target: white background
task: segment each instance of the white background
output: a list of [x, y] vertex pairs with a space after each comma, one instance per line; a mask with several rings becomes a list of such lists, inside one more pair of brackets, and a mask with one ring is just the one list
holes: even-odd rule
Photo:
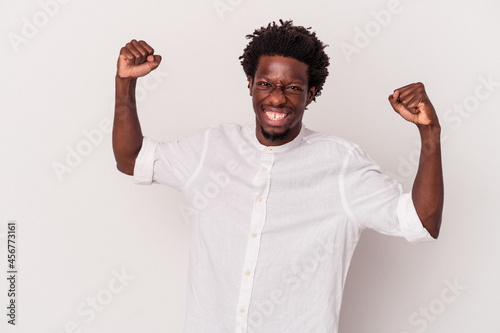
[[[141, 80], [140, 117], [144, 134], [164, 141], [182, 137], [202, 128], [222, 122], [250, 123], [254, 121], [246, 80], [238, 60], [247, 41], [243, 36], [275, 19], [294, 19], [295, 24], [310, 26], [327, 45], [331, 60], [330, 75], [319, 99], [309, 107], [303, 122], [311, 129], [325, 131], [357, 142], [409, 191], [416, 170], [412, 164], [418, 147], [418, 131], [393, 112], [386, 98], [395, 89], [412, 82], [422, 81], [440, 116], [443, 129], [443, 157], [446, 189], [445, 212], [439, 241], [412, 246], [401, 239], [365, 232], [358, 246], [348, 276], [341, 314], [341, 333], [500, 332], [498, 313], [500, 306], [500, 225], [498, 217], [499, 184], [500, 60], [500, 6], [497, 1], [402, 1], [382, 26], [373, 15], [387, 9], [390, 1], [266, 1], [262, 0], [134, 1], [24, 1], [0, 0], [0, 115], [2, 160], [0, 182], [0, 332], [181, 332], [184, 321], [189, 230], [178, 209], [183, 199], [179, 193], [167, 187], [134, 185], [131, 178], [119, 173], [114, 165], [109, 128], [98, 126], [112, 119], [116, 62], [120, 48], [132, 38], [147, 40], [164, 59], [155, 76]], [[5, 238], [8, 220], [17, 220], [18, 287], [16, 327], [7, 324], [7, 246]], [[69, 151], [79, 149], [87, 155], [67, 166]], [[113, 273], [125, 272], [129, 279], [121, 285]], [[370, 35], [364, 46], [358, 34], [366, 28]], [[494, 81], [497, 86], [486, 88], [480, 79]], [[340, 46], [358, 49], [348, 57]], [[213, 5], [218, 2], [230, 7], [218, 12]], [[92, 144], [83, 132], [94, 133]], [[96, 298], [98, 312], [89, 305]], [[451, 291], [450, 284], [462, 286]]]

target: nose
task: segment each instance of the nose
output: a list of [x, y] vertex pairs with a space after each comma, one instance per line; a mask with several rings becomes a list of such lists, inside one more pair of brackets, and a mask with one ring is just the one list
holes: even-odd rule
[[274, 106], [280, 106], [286, 103], [286, 97], [282, 86], [276, 85], [275, 85], [272, 90], [268, 98], [270, 103]]

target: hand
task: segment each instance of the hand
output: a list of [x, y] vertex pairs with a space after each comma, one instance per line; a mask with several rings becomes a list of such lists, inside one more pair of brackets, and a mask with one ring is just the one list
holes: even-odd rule
[[438, 118], [434, 108], [425, 91], [425, 86], [421, 83], [415, 83], [395, 90], [394, 93], [389, 96], [389, 101], [394, 110], [407, 120], [418, 125], [430, 126], [434, 125], [439, 126]]
[[152, 47], [148, 45], [145, 41], [139, 41], [133, 40], [126, 44], [120, 51], [117, 67], [117, 75], [121, 78], [137, 78], [146, 75], [158, 67], [161, 61], [161, 55], [154, 55], [154, 51]]

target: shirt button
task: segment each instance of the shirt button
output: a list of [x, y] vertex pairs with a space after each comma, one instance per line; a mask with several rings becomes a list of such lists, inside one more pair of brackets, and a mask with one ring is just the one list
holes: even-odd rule
[[257, 235], [256, 233], [252, 233], [251, 235], [254, 239], [255, 237], [256, 239]]
[[243, 313], [245, 313], [245, 309], [242, 307], [241, 309], [240, 307], [240, 312]]
[[267, 147], [266, 149], [269, 153], [270, 151], [271, 153], [272, 149], [271, 147]]
[[248, 269], [245, 273], [248, 277], [251, 273]]
[[263, 201], [262, 197], [258, 197], [257, 201], [260, 203]]
[[267, 172], [268, 170], [266, 167], [262, 167], [262, 172]]

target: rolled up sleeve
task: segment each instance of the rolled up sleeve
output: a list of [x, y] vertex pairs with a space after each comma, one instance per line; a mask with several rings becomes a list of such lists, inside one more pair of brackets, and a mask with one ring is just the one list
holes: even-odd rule
[[208, 135], [211, 130], [200, 130], [193, 135], [182, 139], [169, 142], [159, 142], [147, 137], [143, 137], [143, 143], [140, 151], [136, 159], [134, 170], [134, 183], [139, 184], [148, 185], [153, 183], [157, 183], [170, 186], [176, 189], [181, 190], [188, 180], [193, 177], [201, 167], [208, 142]]
[[345, 185], [341, 190], [345, 195], [344, 206], [350, 217], [363, 228], [368, 228], [387, 235], [403, 237], [411, 243], [434, 240], [422, 224], [415, 209], [410, 193], [403, 193], [401, 184], [382, 172], [379, 166], [358, 146], [354, 146], [344, 161], [344, 166], [341, 176], [341, 183]]
[[141, 149], [136, 159], [134, 169], [134, 182], [137, 184], [149, 185], [153, 183], [153, 173], [155, 157], [155, 153], [159, 143], [149, 138], [144, 137]]
[[415, 243], [435, 240], [429, 233], [422, 224], [418, 216], [411, 197], [411, 193], [405, 193], [401, 195], [399, 200], [397, 209], [398, 219], [403, 236], [411, 243]]

